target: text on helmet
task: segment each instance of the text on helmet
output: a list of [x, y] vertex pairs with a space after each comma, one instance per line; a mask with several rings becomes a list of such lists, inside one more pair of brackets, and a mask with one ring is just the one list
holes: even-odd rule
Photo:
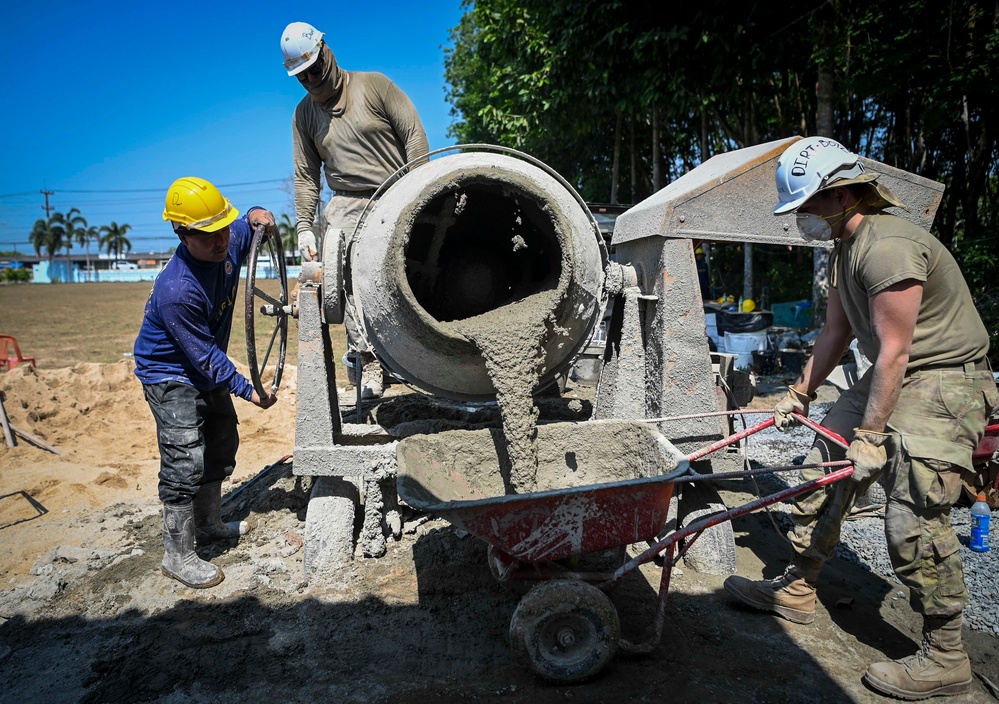
[[829, 148], [830, 147], [835, 147], [848, 154], [852, 153], [838, 142], [834, 140], [818, 138], [814, 140], [806, 147], [799, 152], [796, 159], [791, 163], [791, 175], [800, 177], [806, 174], [807, 167], [809, 160], [814, 153], [817, 147]]

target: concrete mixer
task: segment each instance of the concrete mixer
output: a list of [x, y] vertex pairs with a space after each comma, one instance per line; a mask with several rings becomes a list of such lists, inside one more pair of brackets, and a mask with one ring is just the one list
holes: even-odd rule
[[[262, 239], [251, 252], [246, 293], [248, 347], [255, 345], [254, 315], [277, 319], [265, 356], [250, 352], [251, 379], [260, 390], [271, 377], [279, 384], [288, 316], [298, 317], [298, 380], [294, 474], [315, 477], [306, 518], [305, 566], [307, 574], [332, 571], [356, 555], [377, 557], [385, 553], [387, 538], [400, 535], [403, 521], [395, 486], [398, 443], [413, 436], [436, 434], [435, 446], [473, 452], [446, 434], [481, 430], [491, 450], [480, 471], [501, 473], [508, 493], [527, 493], [547, 468], [537, 452], [538, 424], [568, 421], [585, 442], [624, 443], [599, 431], [610, 418], [648, 424], [662, 443], [687, 452], [725, 436], [731, 421], [709, 413], [731, 408], [732, 401], [712, 367], [691, 239], [802, 244], [792, 218], [770, 215], [776, 160], [794, 137], [716, 156], [617, 218], [609, 255], [595, 219], [570, 185], [542, 162], [512, 150], [476, 144], [440, 150], [424, 163], [403, 169], [378, 190], [353, 232], [333, 232], [324, 239], [322, 261], [303, 263], [296, 302], [289, 301], [286, 288], [276, 297], [263, 294], [255, 283], [259, 268], [271, 261], [284, 279], [280, 243]], [[341, 323], [350, 305], [379, 361], [414, 392], [373, 402], [340, 403], [329, 326]], [[589, 406], [560, 396], [558, 381], [586, 346], [605, 311], [610, 319], [594, 400]], [[912, 208], [905, 215], [928, 228], [943, 190], [938, 184], [875, 162], [868, 162]], [[687, 555], [695, 568], [720, 574], [735, 571], [735, 551], [730, 522], [706, 532]], [[723, 507], [716, 492], [702, 481], [676, 492], [671, 520], [680, 525]], [[278, 349], [276, 368], [265, 370], [274, 343]], [[605, 452], [625, 455], [631, 450], [623, 444]], [[704, 459], [700, 471], [713, 471]]]

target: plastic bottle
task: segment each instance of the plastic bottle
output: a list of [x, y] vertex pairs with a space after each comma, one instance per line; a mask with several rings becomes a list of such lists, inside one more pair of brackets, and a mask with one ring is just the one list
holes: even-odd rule
[[744, 312], [744, 297], [740, 295], [739, 299], [738, 300], [738, 312]]
[[973, 551], [978, 552], [985, 552], [989, 551], [989, 539], [991, 511], [983, 491], [977, 495], [977, 499], [971, 509], [971, 517], [972, 523], [969, 548]]

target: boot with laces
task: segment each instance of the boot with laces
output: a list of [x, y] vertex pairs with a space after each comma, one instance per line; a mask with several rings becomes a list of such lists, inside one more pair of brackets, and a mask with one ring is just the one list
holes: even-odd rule
[[878, 692], [906, 700], [918, 700], [936, 696], [948, 696], [969, 692], [972, 684], [972, 672], [969, 658], [962, 644], [962, 615], [949, 618], [936, 618], [924, 617], [922, 642], [919, 649], [914, 655], [894, 661], [876, 663], [869, 666], [863, 677], [864, 682]]
[[815, 579], [806, 579], [803, 571], [795, 565], [790, 565], [778, 579], [753, 581], [739, 576], [729, 576], [724, 583], [725, 589], [743, 603], [754, 608], [775, 613], [795, 623], [810, 624], [814, 621], [816, 596]]

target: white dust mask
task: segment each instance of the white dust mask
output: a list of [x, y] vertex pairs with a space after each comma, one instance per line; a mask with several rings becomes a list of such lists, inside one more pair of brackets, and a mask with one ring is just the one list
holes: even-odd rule
[[797, 226], [803, 239], [810, 242], [817, 241], [828, 241], [832, 236], [832, 229], [829, 223], [817, 215], [810, 213], [797, 213], [796, 218]]
[[829, 241], [832, 237], [832, 227], [828, 220], [833, 219], [837, 224], [847, 218], [853, 210], [860, 205], [859, 201], [853, 205], [834, 215], [824, 217], [809, 213], [797, 213], [797, 226], [803, 238], [807, 241]]

